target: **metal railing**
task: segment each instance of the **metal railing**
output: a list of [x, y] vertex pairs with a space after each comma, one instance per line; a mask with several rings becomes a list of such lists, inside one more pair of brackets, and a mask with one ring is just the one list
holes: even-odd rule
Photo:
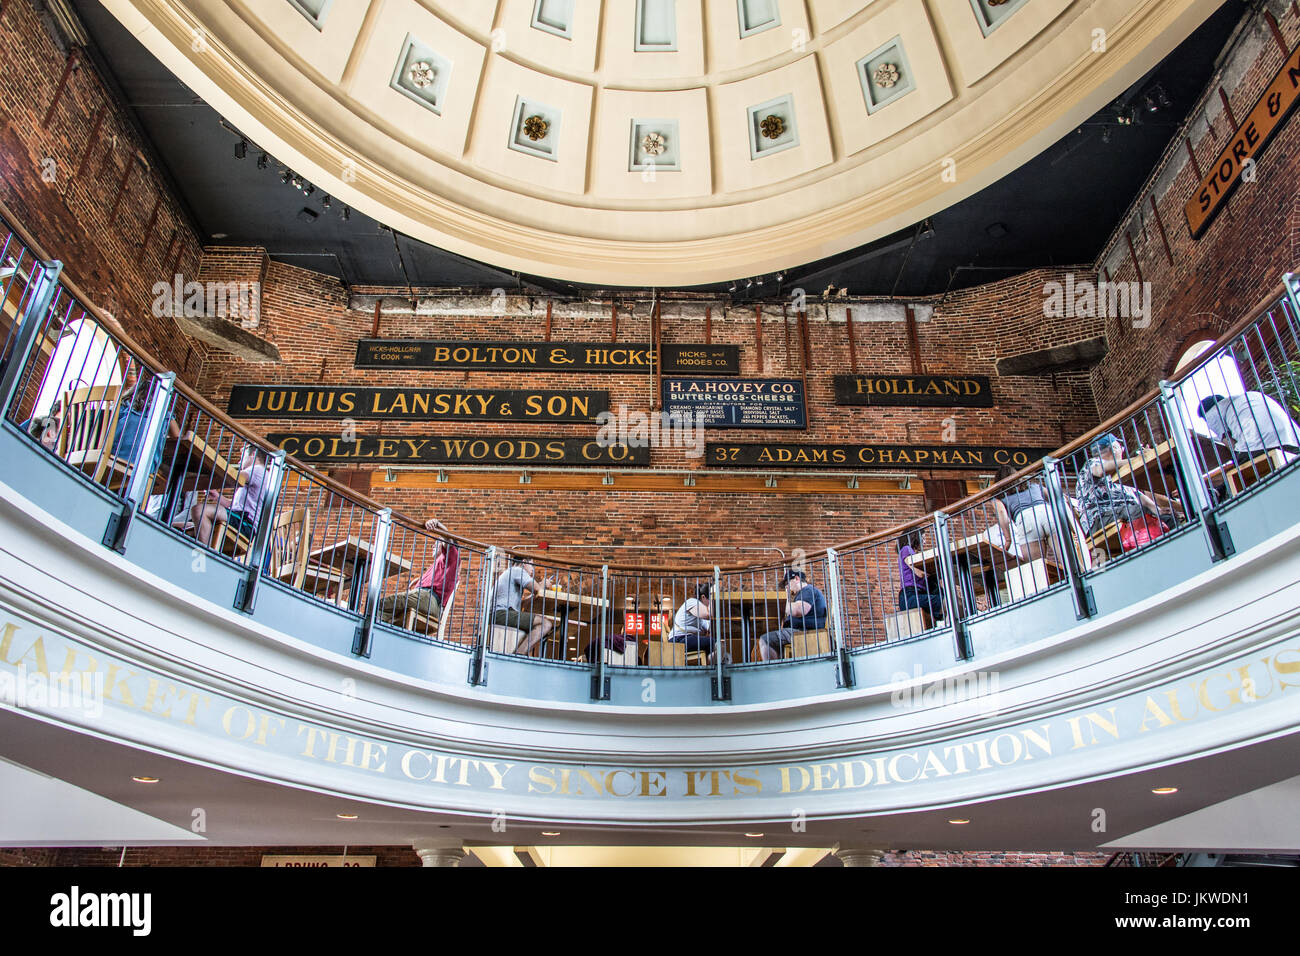
[[608, 695], [608, 677], [621, 667], [712, 673], [716, 697], [727, 697], [727, 674], [739, 668], [808, 660], [836, 660], [840, 684], [852, 684], [852, 657], [953, 629], [959, 657], [967, 657], [966, 625], [1045, 594], [1069, 590], [1080, 618], [1094, 613], [1087, 579], [1172, 535], [1200, 527], [1215, 560], [1232, 554], [1221, 513], [1233, 500], [1277, 479], [1300, 462], [1300, 309], [1296, 280], [1172, 383], [1058, 454], [947, 510], [903, 527], [785, 563], [739, 568], [652, 569], [545, 562], [453, 535], [439, 525], [399, 516], [317, 473], [235, 425], [112, 330], [18, 231], [0, 228], [0, 302], [5, 310], [0, 375], [3, 416], [63, 467], [119, 506], [103, 543], [125, 551], [133, 521], [146, 521], [242, 570], [235, 606], [252, 612], [259, 588], [270, 581], [356, 618], [355, 654], [370, 654], [376, 624], [469, 654], [469, 682], [482, 682], [488, 656], [521, 658], [592, 671], [594, 697]]

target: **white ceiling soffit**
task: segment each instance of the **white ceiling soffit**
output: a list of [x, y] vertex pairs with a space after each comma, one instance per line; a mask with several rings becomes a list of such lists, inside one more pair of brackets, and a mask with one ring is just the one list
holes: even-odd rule
[[342, 201], [415, 238], [502, 267], [578, 282], [681, 287], [788, 268], [847, 250], [899, 230], [980, 190], [1048, 147], [1159, 63], [1220, 5], [1217, 0], [586, 0], [102, 0], [144, 46], [256, 143]]
[[1107, 849], [1122, 850], [1156, 849], [1163, 850], [1231, 850], [1239, 852], [1290, 853], [1300, 851], [1300, 820], [1295, 811], [1300, 804], [1300, 777], [1295, 777], [1229, 799], [1129, 835], [1108, 845]]

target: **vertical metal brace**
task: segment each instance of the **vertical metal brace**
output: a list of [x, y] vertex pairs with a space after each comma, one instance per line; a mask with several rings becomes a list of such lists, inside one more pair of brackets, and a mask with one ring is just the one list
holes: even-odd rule
[[1185, 511], [1194, 506], [1200, 519], [1212, 560], [1217, 562], [1235, 553], [1227, 526], [1219, 521], [1213, 511], [1204, 480], [1188, 437], [1188, 430], [1180, 410], [1181, 403], [1172, 384], [1166, 381], [1160, 381], [1160, 405], [1168, 432], [1172, 435], [1178, 467], [1176, 471]]
[[[608, 565], [603, 565], [602, 572], [601, 615], [595, 669], [592, 679], [591, 695], [593, 700], [610, 700], [610, 678], [606, 674], [605, 655], [609, 622], [612, 612], [609, 601], [609, 572]], [[567, 641], [567, 635], [561, 635], [561, 642]]]
[[956, 578], [948, 526], [948, 517], [942, 510], [934, 513], [936, 549], [945, 597], [946, 610], [954, 633], [957, 660], [968, 660], [973, 656], [966, 626], [959, 613]]
[[391, 509], [386, 508], [377, 513], [371, 548], [366, 600], [361, 623], [358, 627], [354, 641], [353, 653], [364, 658], [371, 655], [372, 631], [379, 600], [387, 574], [388, 545], [391, 537], [392, 515]]
[[1070, 508], [1065, 496], [1059, 460], [1049, 456], [1044, 458], [1042, 462], [1048, 497], [1054, 520], [1056, 546], [1065, 564], [1076, 610], [1076, 619], [1081, 620], [1096, 615], [1096, 606], [1092, 590], [1084, 580], [1077, 551], [1074, 545], [1073, 525]]
[[240, 583], [236, 594], [235, 607], [247, 613], [253, 613], [258, 583], [266, 561], [266, 557], [274, 527], [286, 466], [286, 453], [281, 449], [272, 454], [269, 460], [262, 490], [258, 524], [248, 557], [249, 566], [245, 577]]
[[487, 553], [485, 564], [481, 566], [481, 588], [478, 632], [471, 653], [468, 678], [468, 683], [472, 686], [486, 684], [485, 648], [491, 630], [492, 608], [497, 550], [496, 546], [490, 546]]
[[[712, 629], [715, 651], [715, 673], [712, 679], [712, 699], [718, 701], [729, 701], [731, 697], [731, 677], [724, 672], [724, 647], [718, 626], [720, 622], [715, 615], [712, 619]], [[715, 565], [712, 595], [712, 605], [715, 609], [719, 607], [721, 600], [721, 576], [719, 567]]]
[[22, 373], [26, 368], [39, 336], [43, 334], [46, 327], [43, 319], [49, 312], [58, 289], [58, 282], [63, 267], [61, 261], [39, 262], [41, 272], [37, 287], [29, 301], [28, 307], [20, 320], [19, 332], [12, 352], [0, 378], [0, 407], [6, 413], [10, 410]]
[[145, 507], [145, 496], [153, 476], [152, 464], [156, 453], [162, 442], [174, 392], [176, 373], [166, 372], [158, 376], [158, 384], [151, 403], [145, 429], [145, 440], [136, 448], [135, 457], [131, 464], [130, 480], [125, 490], [125, 502], [120, 512], [111, 516], [102, 543], [119, 553], [124, 553], [128, 534], [134, 515]]
[[831, 594], [830, 601], [830, 619], [834, 644], [838, 660], [837, 677], [837, 686], [847, 688], [854, 687], [854, 675], [852, 662], [848, 650], [842, 612], [842, 588], [839, 570], [838, 553], [833, 549], [827, 548], [827, 572]]

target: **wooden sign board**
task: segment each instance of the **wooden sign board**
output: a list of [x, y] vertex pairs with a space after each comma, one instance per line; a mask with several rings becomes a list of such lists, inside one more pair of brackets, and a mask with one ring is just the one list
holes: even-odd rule
[[275, 446], [304, 461], [332, 464], [415, 464], [419, 465], [614, 466], [649, 465], [651, 448], [617, 444], [604, 445], [595, 438], [561, 438], [494, 436], [452, 436], [412, 435], [399, 437], [379, 436], [358, 436], [350, 443], [340, 434], [319, 434], [281, 433], [266, 436]]
[[802, 380], [669, 378], [662, 381], [663, 410], [670, 415], [688, 413], [699, 416], [696, 420], [709, 428], [806, 429], [806, 413], [804, 387]]
[[1246, 164], [1261, 154], [1300, 100], [1300, 45], [1290, 54], [1279, 72], [1219, 155], [1197, 192], [1185, 205], [1185, 214], [1193, 238], [1199, 238], [1213, 221], [1242, 180]]
[[832, 445], [781, 443], [767, 444], [733, 444], [709, 442], [706, 446], [706, 461], [709, 466], [743, 468], [855, 469], [862, 470], [897, 469], [958, 469], [994, 472], [1003, 464], [1022, 469], [1052, 453], [1053, 449], [1039, 449], [998, 446], [930, 445]]
[[609, 410], [609, 393], [605, 391], [546, 391], [483, 389], [394, 388], [296, 385], [292, 386], [235, 385], [232, 389], [227, 412], [235, 418], [403, 420], [410, 421], [512, 421], [558, 423], [595, 422], [600, 414]]
[[260, 867], [293, 868], [327, 868], [332, 867], [355, 868], [375, 868], [377, 856], [350, 856], [308, 855], [297, 856], [291, 855], [263, 855]]
[[838, 375], [834, 377], [836, 404], [854, 406], [925, 407], [993, 407], [993, 399], [990, 378], [985, 376], [947, 376], [879, 374], [868, 373], [855, 375]]
[[[537, 371], [571, 373], [653, 373], [655, 350], [649, 343], [572, 342], [446, 342], [442, 341], [362, 339], [358, 344], [355, 363], [357, 369], [380, 369], [389, 368], [470, 371]], [[739, 346], [685, 345], [662, 345], [663, 372], [671, 374], [688, 373], [739, 374]]]

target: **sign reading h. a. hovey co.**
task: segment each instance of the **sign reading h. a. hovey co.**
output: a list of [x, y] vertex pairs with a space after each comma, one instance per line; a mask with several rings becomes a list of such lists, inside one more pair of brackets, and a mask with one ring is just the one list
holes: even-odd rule
[[709, 442], [706, 446], [706, 462], [712, 466], [769, 468], [790, 467], [811, 469], [826, 468], [888, 469], [953, 469], [993, 471], [1004, 464], [1020, 469], [1052, 453], [1052, 449], [1040, 449], [1004, 446], [924, 445], [837, 445], [778, 443], [734, 444]]
[[669, 378], [662, 381], [663, 410], [671, 415], [692, 414], [701, 425], [711, 428], [806, 429], [806, 416], [804, 386], [801, 380]]
[[838, 375], [833, 378], [837, 405], [889, 406], [898, 407], [992, 407], [993, 401], [990, 378], [982, 376], [948, 376], [880, 374], [867, 373], [852, 375]]
[[291, 455], [304, 461], [333, 464], [378, 464], [561, 466], [649, 465], [650, 446], [633, 447], [623, 443], [608, 444], [594, 438], [563, 438], [503, 436], [434, 436], [430, 435], [378, 436], [355, 436], [351, 442], [339, 434], [294, 434], [268, 434], [268, 440]]
[[1185, 215], [1193, 238], [1199, 238], [1218, 214], [1229, 197], [1247, 176], [1247, 172], [1300, 101], [1300, 44], [1292, 51], [1271, 83], [1220, 153], [1195, 194], [1185, 205]]
[[232, 417], [282, 419], [340, 419], [422, 421], [510, 421], [555, 423], [594, 422], [609, 408], [609, 394], [605, 391], [567, 391], [320, 386], [302, 385], [281, 386], [235, 385], [227, 409]]
[[[406, 368], [410, 369], [474, 371], [540, 371], [553, 372], [651, 374], [655, 366], [655, 348], [647, 343], [573, 342], [454, 342], [446, 341], [361, 339], [358, 344], [355, 366], [360, 369]], [[669, 374], [698, 373], [739, 374], [739, 347], [723, 345], [662, 345], [663, 372]]]

